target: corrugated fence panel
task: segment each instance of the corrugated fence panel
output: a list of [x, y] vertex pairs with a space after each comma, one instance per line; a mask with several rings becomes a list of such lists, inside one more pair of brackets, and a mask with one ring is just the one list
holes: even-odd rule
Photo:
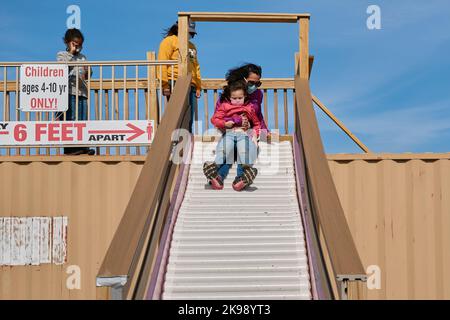
[[[13, 259], [9, 235], [14, 227], [10, 217], [22, 218], [40, 216], [40, 220], [33, 219], [33, 225], [26, 224], [25, 229], [33, 228], [30, 234], [34, 238], [32, 248], [25, 248], [26, 260], [31, 255], [32, 266], [0, 266], [0, 299], [95, 299], [95, 276], [111, 239], [124, 211], [143, 163], [143, 156], [134, 162], [129, 159], [85, 162], [57, 161], [38, 161], [31, 157], [29, 162], [0, 161], [0, 230], [0, 263], [5, 264]], [[367, 290], [367, 298], [372, 299], [450, 299], [450, 155], [416, 154], [382, 156], [338, 155], [328, 155], [330, 166], [340, 198], [359, 252], [366, 268], [372, 265], [379, 266], [381, 273], [381, 289]], [[67, 260], [63, 265], [41, 264], [44, 256], [50, 261], [53, 247], [49, 246], [49, 237], [43, 237], [51, 227], [50, 217], [68, 217], [67, 246]], [[79, 266], [81, 273], [81, 290], [70, 290], [66, 288], [67, 268], [71, 265]]]
[[352, 155], [328, 155], [329, 163], [337, 189], [357, 247], [365, 267], [378, 266], [381, 272], [381, 289], [367, 290], [368, 299], [450, 299], [450, 156], [431, 159], [430, 155], [410, 155], [412, 159], [403, 158], [395, 161], [395, 157], [365, 158], [348, 159]]
[[[46, 263], [63, 264], [66, 260], [67, 253], [66, 246], [67, 227], [68, 221], [67, 217], [3, 217], [0, 222], [1, 256], [5, 251], [5, 258], [0, 260], [0, 266], [38, 265]], [[1, 227], [5, 224], [5, 228]]]
[[[95, 161], [91, 162], [51, 161], [43, 162], [38, 161], [22, 162], [2, 161], [0, 157], [0, 176], [3, 182], [0, 186], [0, 239], [0, 264], [28, 264], [26, 265], [0, 265], [0, 299], [96, 299], [95, 277], [117, 226], [125, 209], [143, 162], [118, 161], [110, 162]], [[65, 283], [76, 274], [68, 272], [68, 266], [78, 266], [80, 271], [80, 289], [69, 290]]]

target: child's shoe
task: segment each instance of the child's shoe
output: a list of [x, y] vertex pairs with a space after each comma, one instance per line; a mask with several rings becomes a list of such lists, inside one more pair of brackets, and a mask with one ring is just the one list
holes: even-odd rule
[[255, 168], [251, 167], [247, 165], [243, 165], [243, 172], [242, 179], [244, 182], [246, 187], [252, 184], [258, 172], [259, 171]]
[[215, 190], [222, 190], [224, 187], [224, 185], [221, 177], [219, 176], [218, 176], [215, 178], [210, 180], [212, 188]]
[[232, 185], [233, 189], [236, 191], [240, 191], [248, 186], [252, 184], [258, 172], [256, 168], [251, 167], [247, 165], [243, 165], [243, 174], [235, 179]]
[[236, 177], [232, 184], [232, 188], [236, 191], [240, 191], [246, 187], [246, 185], [241, 176], [240, 177]]
[[217, 165], [213, 162], [209, 162], [209, 161], [204, 163], [203, 168], [203, 172], [214, 190], [220, 190], [224, 187], [222, 179], [218, 174], [217, 169]]

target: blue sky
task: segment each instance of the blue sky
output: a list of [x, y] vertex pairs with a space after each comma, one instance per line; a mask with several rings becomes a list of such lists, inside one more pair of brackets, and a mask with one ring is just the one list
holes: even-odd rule
[[[236, 11], [259, 12], [311, 12], [310, 49], [315, 58], [311, 83], [312, 91], [372, 150], [378, 152], [450, 152], [450, 2], [445, 0], [414, 1], [410, 0], [381, 1], [349, 0], [336, 1], [328, 0], [300, 1], [294, 0], [160, 1], [131, 0], [127, 1], [33, 1], [3, 0], [0, 15], [0, 61], [33, 61], [54, 60], [56, 52], [64, 48], [61, 38], [64, 33], [67, 19], [66, 8], [73, 3], [81, 7], [81, 28], [86, 37], [84, 52], [90, 60], [110, 60], [145, 59], [145, 51], [157, 50], [162, 31], [174, 22], [178, 11]], [[282, 24], [198, 23], [198, 36], [194, 41], [198, 46], [203, 78], [222, 78], [226, 70], [243, 62], [253, 62], [263, 65], [264, 77], [291, 77], [293, 73], [293, 57], [298, 45], [296, 24]], [[328, 153], [360, 152], [358, 148], [326, 118], [317, 112], [325, 148]], [[380, 6], [382, 30], [368, 30], [366, 26], [367, 7], [372, 4]]]

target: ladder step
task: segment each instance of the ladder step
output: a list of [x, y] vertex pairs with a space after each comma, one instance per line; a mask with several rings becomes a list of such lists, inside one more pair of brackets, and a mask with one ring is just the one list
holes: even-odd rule
[[300, 267], [307, 263], [306, 257], [292, 257], [276, 259], [266, 258], [268, 257], [260, 258], [251, 258], [249, 257], [229, 259], [221, 257], [215, 258], [195, 259], [191, 258], [178, 258], [175, 262], [169, 259], [168, 268], [174, 268], [181, 267], [188, 268], [205, 267], [209, 268], [218, 267], [227, 267], [244, 268], [255, 267], [266, 268], [270, 267], [274, 268], [281, 267]]
[[235, 229], [244, 230], [264, 230], [268, 228], [277, 229], [288, 230], [294, 228], [298, 231], [299, 221], [289, 222], [280, 222], [254, 223], [248, 222], [244, 223], [240, 222], [211, 223], [185, 222], [181, 221], [177, 221], [177, 228], [185, 230], [190, 230], [188, 229], [197, 230], [210, 230], [214, 229], [221, 230]]
[[242, 286], [244, 285], [250, 287], [255, 285], [259, 285], [263, 286], [268, 285], [290, 285], [301, 281], [306, 282], [310, 280], [307, 274], [301, 275], [300, 274], [294, 275], [233, 275], [209, 274], [204, 276], [196, 275], [183, 275], [167, 273], [165, 279], [166, 285], [171, 285], [182, 286], [186, 285], [199, 286], [204, 285], [233, 286]]
[[306, 265], [293, 267], [289, 266], [271, 267], [196, 267], [187, 267], [175, 266], [172, 264], [167, 267], [167, 274], [172, 276], [179, 275], [217, 275], [215, 274], [224, 275], [260, 275], [260, 276], [277, 274], [282, 275], [299, 275], [308, 274], [308, 268]]
[[231, 225], [236, 227], [250, 225], [258, 226], [271, 225], [300, 223], [300, 217], [271, 219], [269, 218], [255, 219], [257, 218], [243, 219], [240, 217], [233, 219], [222, 217], [215, 217], [208, 219], [202, 218], [180, 217], [176, 222], [188, 226], [192, 225], [211, 226], [222, 226], [222, 225], [226, 226]]
[[175, 226], [175, 232], [181, 236], [209, 236], [214, 237], [225, 236], [229, 237], [234, 236], [286, 236], [290, 235], [294, 236], [299, 234], [303, 230], [299, 230], [300, 226], [297, 228], [290, 227], [289, 229], [273, 228], [249, 229], [238, 229], [234, 228], [224, 229], [217, 228], [199, 229], [194, 229], [190, 228], [186, 229], [181, 227]]
[[205, 284], [201, 285], [197, 284], [196, 285], [190, 284], [182, 285], [184, 284], [177, 285], [165, 284], [165, 289], [166, 291], [170, 290], [174, 293], [203, 292], [218, 292], [216, 293], [230, 292], [291, 292], [299, 294], [304, 291], [308, 292], [310, 288], [306, 285], [295, 283], [291, 284], [255, 284], [237, 285], [231, 284], [227, 285]]
[[269, 241], [271, 242], [278, 243], [288, 241], [297, 241], [302, 244], [303, 238], [299, 231], [299, 235], [285, 235], [269, 236], [265, 235], [253, 236], [205, 236], [190, 236], [173, 234], [173, 239], [174, 243], [180, 242], [191, 243], [200, 243], [204, 242], [211, 243], [240, 243], [244, 242], [251, 243], [265, 242]]

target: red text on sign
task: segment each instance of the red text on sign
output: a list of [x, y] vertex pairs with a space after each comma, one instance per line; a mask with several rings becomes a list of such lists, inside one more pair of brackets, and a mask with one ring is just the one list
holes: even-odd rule
[[27, 66], [25, 69], [25, 75], [28, 77], [63, 77], [64, 75], [64, 70], [62, 69], [46, 67], [38, 66], [37, 67], [31, 66]]
[[15, 141], [20, 142], [25, 141], [27, 137], [26, 125], [24, 124], [17, 124], [14, 128], [14, 137]]
[[83, 141], [83, 129], [87, 125], [84, 123], [37, 123], [35, 127], [35, 137], [36, 141], [42, 141], [46, 137], [48, 141], [57, 142], [66, 142]]
[[57, 98], [32, 98], [30, 102], [31, 104], [31, 108], [34, 109], [57, 109]]

